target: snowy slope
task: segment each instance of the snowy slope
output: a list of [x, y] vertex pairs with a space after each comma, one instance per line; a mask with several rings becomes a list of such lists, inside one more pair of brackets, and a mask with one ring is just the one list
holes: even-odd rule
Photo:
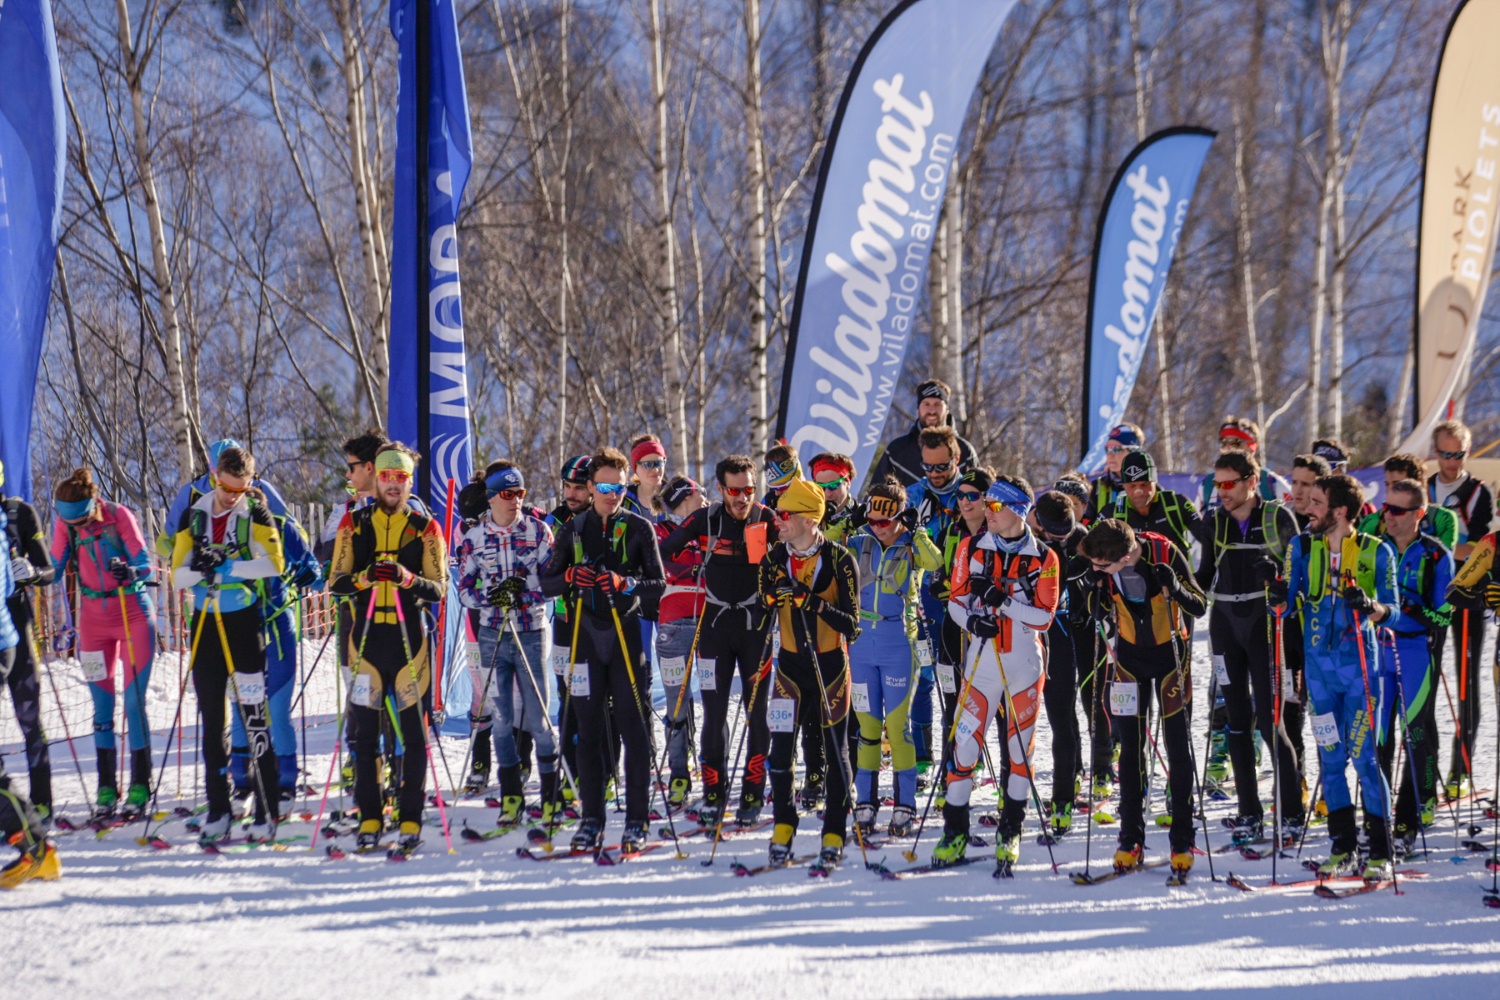
[[[601, 868], [582, 858], [537, 863], [515, 857], [522, 833], [446, 850], [432, 809], [423, 853], [403, 866], [372, 856], [329, 861], [319, 848], [208, 857], [195, 850], [179, 819], [165, 824], [170, 851], [137, 846], [133, 827], [96, 839], [87, 831], [58, 839], [66, 877], [0, 896], [0, 922], [8, 944], [4, 996], [66, 997], [414, 997], [744, 995], [763, 997], [944, 997], [1201, 992], [1238, 995], [1247, 989], [1317, 985], [1319, 996], [1500, 995], [1500, 913], [1482, 907], [1483, 855], [1455, 855], [1454, 824], [1445, 812], [1427, 838], [1432, 854], [1407, 866], [1430, 873], [1400, 896], [1388, 891], [1338, 902], [1297, 894], [1247, 894], [1212, 881], [1203, 857], [1188, 888], [1166, 888], [1162, 871], [1142, 872], [1101, 886], [1081, 887], [1052, 872], [1029, 819], [1022, 863], [1013, 882], [994, 881], [988, 863], [893, 883], [864, 870], [852, 845], [844, 868], [825, 881], [792, 869], [745, 880], [729, 873], [729, 859], [762, 860], [767, 832], [725, 842], [713, 867], [704, 867], [711, 846], [696, 839], [685, 844], [686, 861], [666, 847], [620, 868]], [[79, 787], [65, 746], [58, 748], [55, 778], [64, 814], [79, 816]], [[1486, 690], [1483, 746], [1477, 768], [1489, 788], [1495, 774], [1495, 693]], [[320, 788], [327, 773], [334, 725], [311, 728], [309, 769]], [[1229, 869], [1259, 883], [1269, 879], [1271, 862], [1215, 856], [1218, 877]], [[494, 811], [468, 801], [453, 807], [454, 821], [490, 829]], [[1056, 849], [1062, 872], [1083, 868], [1085, 839], [1077, 835]], [[1091, 854], [1098, 871], [1113, 849], [1114, 832], [1095, 828]], [[448, 738], [442, 748], [455, 775], [464, 765], [466, 741]], [[1226, 843], [1216, 824], [1233, 803], [1210, 803], [1212, 844]], [[1045, 783], [1051, 759], [1044, 726], [1035, 759]], [[804, 820], [797, 848], [814, 850], [816, 821]], [[1327, 848], [1321, 827], [1315, 827], [1305, 853], [1320, 857]], [[1206, 648], [1194, 648], [1199, 691], [1207, 675]], [[1165, 833], [1152, 827], [1148, 855], [1166, 851]], [[893, 868], [906, 865], [897, 847], [879, 853]], [[937, 832], [933, 823], [918, 850], [924, 862]], [[1198, 705], [1195, 741], [1202, 753], [1204, 706]], [[311, 835], [312, 823], [292, 822], [282, 832]], [[1441, 701], [1444, 764], [1451, 726]], [[177, 790], [174, 752], [163, 795]], [[191, 796], [192, 761], [184, 761], [184, 791]], [[977, 796], [976, 809], [994, 799], [989, 786]]]

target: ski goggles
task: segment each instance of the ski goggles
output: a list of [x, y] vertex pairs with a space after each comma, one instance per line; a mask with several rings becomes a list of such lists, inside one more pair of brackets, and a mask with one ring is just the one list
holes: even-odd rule
[[626, 484], [620, 483], [611, 483], [595, 482], [591, 484], [598, 493], [604, 496], [611, 497], [623, 495], [627, 488]]
[[1015, 484], [1002, 480], [997, 480], [985, 494], [987, 510], [997, 512], [1002, 508], [1008, 509], [1018, 517], [1025, 518], [1032, 508], [1033, 498]]

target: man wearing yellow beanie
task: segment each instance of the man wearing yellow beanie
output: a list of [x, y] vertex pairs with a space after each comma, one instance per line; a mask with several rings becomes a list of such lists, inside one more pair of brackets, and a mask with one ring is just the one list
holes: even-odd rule
[[811, 725], [821, 730], [830, 762], [821, 851], [812, 871], [825, 874], [841, 861], [852, 787], [847, 745], [850, 692], [846, 641], [855, 636], [859, 614], [857, 571], [853, 557], [842, 545], [826, 540], [818, 527], [826, 507], [822, 488], [808, 481], [796, 478], [787, 485], [778, 502], [777, 526], [780, 537], [760, 567], [760, 591], [767, 605], [778, 610], [782, 646], [768, 710], [771, 745], [769, 767], [775, 824], [768, 858], [772, 865], [790, 865], [798, 815], [793, 798], [793, 766], [797, 725]]

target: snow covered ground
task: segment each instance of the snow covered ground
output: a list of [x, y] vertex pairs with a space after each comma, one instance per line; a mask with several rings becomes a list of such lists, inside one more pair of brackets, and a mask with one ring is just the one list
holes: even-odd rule
[[[1202, 857], [1189, 887], [1168, 888], [1157, 870], [1086, 888], [1054, 873], [1029, 829], [1015, 880], [995, 881], [987, 863], [892, 883], [864, 870], [852, 846], [844, 868], [825, 881], [797, 869], [737, 879], [727, 862], [763, 860], [767, 831], [725, 842], [708, 868], [709, 844], [690, 840], [680, 861], [668, 847], [614, 869], [571, 858], [541, 863], [515, 857], [521, 833], [446, 850], [432, 809], [423, 852], [402, 866], [374, 856], [329, 861], [318, 847], [211, 857], [196, 851], [178, 819], [162, 830], [176, 846], [161, 852], [134, 843], [139, 828], [59, 837], [65, 878], [0, 896], [7, 997], [453, 997], [637, 997], [680, 994], [770, 997], [959, 997], [1088, 994], [1228, 993], [1316, 986], [1319, 996], [1500, 995], [1500, 913], [1481, 906], [1485, 855], [1456, 852], [1455, 824], [1445, 811], [1428, 835], [1429, 855], [1406, 866], [1428, 873], [1400, 895], [1387, 891], [1336, 902], [1297, 892], [1248, 894], [1211, 880]], [[153, 689], [158, 760], [177, 695], [176, 661], [167, 660]], [[65, 744], [53, 752], [61, 812], [81, 818], [81, 791]], [[1487, 789], [1495, 778], [1495, 704], [1486, 668], [1483, 733], [1477, 769]], [[309, 730], [309, 770], [320, 788], [328, 771], [334, 726], [326, 722]], [[1218, 878], [1230, 869], [1259, 884], [1268, 881], [1272, 862], [1215, 856]], [[1086, 839], [1076, 833], [1055, 850], [1062, 873], [1083, 869]], [[466, 801], [449, 812], [455, 822], [491, 829], [494, 811]], [[1101, 872], [1113, 848], [1113, 830], [1094, 829], [1093, 867]], [[454, 774], [463, 766], [467, 741], [449, 737], [442, 747]], [[1233, 803], [1210, 803], [1213, 845], [1227, 842], [1216, 824]], [[1045, 780], [1051, 760], [1044, 726], [1035, 760]], [[1305, 853], [1320, 857], [1327, 849], [1321, 826], [1313, 829]], [[1209, 674], [1202, 642], [1194, 648], [1199, 692]], [[0, 749], [15, 749], [13, 721], [5, 710]], [[164, 801], [178, 790], [175, 751], [163, 788]], [[1151, 828], [1148, 856], [1165, 852], [1165, 832]], [[1450, 727], [1446, 702], [1440, 702], [1445, 767]], [[813, 824], [804, 820], [799, 849], [814, 850]], [[905, 866], [898, 846], [878, 852], [892, 867]], [[192, 797], [192, 761], [184, 760], [182, 792]], [[291, 822], [282, 833], [311, 835], [313, 823]], [[918, 849], [924, 862], [937, 832], [933, 823]], [[1205, 707], [1198, 705], [1195, 741], [1201, 753]], [[87, 732], [86, 716], [69, 720], [75, 737]], [[79, 744], [85, 773], [92, 775], [92, 751]], [[980, 807], [993, 798], [992, 786], [976, 798]], [[318, 709], [328, 702], [313, 677]]]

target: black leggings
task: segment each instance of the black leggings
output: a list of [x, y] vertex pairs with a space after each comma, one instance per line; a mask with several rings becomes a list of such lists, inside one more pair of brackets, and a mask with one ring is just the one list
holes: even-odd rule
[[624, 745], [626, 823], [645, 823], [649, 814], [653, 744], [645, 719], [650, 705], [651, 668], [642, 655], [639, 619], [633, 615], [620, 618], [625, 644], [624, 656], [614, 621], [586, 614], [580, 627], [574, 672], [587, 670], [589, 696], [570, 695], [578, 722], [577, 776], [582, 816], [605, 822], [606, 763], [610, 758], [609, 729]]
[[[841, 718], [831, 724], [825, 724], [822, 691], [812, 663], [805, 654], [789, 652], [783, 648], [778, 661], [777, 697], [793, 697], [797, 729], [820, 731], [827, 762], [827, 793], [823, 818], [823, 834], [846, 835], [850, 803], [848, 742], [849, 700], [844, 696]], [[796, 750], [797, 732], [771, 734], [769, 765], [775, 823], [797, 826], [798, 815], [793, 797], [793, 764]], [[842, 649], [818, 654], [817, 667], [824, 688], [832, 694], [848, 687], [847, 664]]]
[[1075, 643], [1070, 624], [1056, 617], [1046, 635], [1047, 650], [1046, 675], [1043, 697], [1048, 723], [1052, 731], [1053, 777], [1052, 799], [1055, 806], [1074, 801], [1075, 783], [1081, 767], [1081, 737], [1077, 711], [1078, 683], [1090, 670], [1091, 643]]
[[[1459, 610], [1455, 613], [1450, 627], [1454, 648], [1453, 671], [1449, 687], [1457, 720], [1451, 751], [1448, 773], [1472, 773], [1480, 716], [1480, 678], [1484, 672], [1483, 644], [1486, 616], [1483, 612]], [[1446, 636], [1438, 630], [1434, 638], [1433, 662], [1437, 673], [1442, 672], [1442, 654]], [[1439, 678], [1433, 682], [1440, 687], [1444, 682]]]
[[40, 690], [33, 632], [28, 620], [15, 618], [20, 641], [13, 649], [14, 662], [6, 678], [19, 727], [24, 737], [29, 777], [30, 799], [34, 805], [52, 808], [50, 756], [45, 733], [40, 718]]
[[[383, 796], [379, 770], [382, 729], [389, 726], [388, 702], [375, 706], [351, 706], [352, 747], [355, 758], [355, 799], [362, 821], [381, 820], [383, 816]], [[397, 821], [422, 823], [427, 761], [423, 707], [420, 700], [397, 713], [400, 732], [401, 765]], [[387, 676], [382, 670], [381, 683], [384, 694], [394, 691], [400, 679], [398, 670]], [[394, 754], [397, 748], [394, 739], [388, 749]]]
[[[261, 781], [250, 781], [255, 795], [255, 818], [258, 823], [276, 814], [280, 795], [279, 775], [269, 730], [269, 709], [266, 697], [264, 644], [260, 616], [253, 608], [225, 613], [197, 611], [190, 625], [195, 635], [203, 629], [191, 667], [194, 687], [203, 717], [203, 755], [206, 768], [205, 783], [210, 819], [216, 819], [232, 811], [225, 738], [226, 694], [233, 699], [236, 688], [240, 699], [255, 700], [250, 704], [236, 704], [233, 709], [241, 712], [247, 738]], [[229, 671], [232, 665], [235, 678], [234, 688], [229, 683]]]
[[1114, 720], [1121, 744], [1119, 783], [1120, 844], [1145, 844], [1144, 808], [1149, 754], [1154, 754], [1150, 744], [1150, 711], [1154, 693], [1160, 700], [1162, 739], [1165, 754], [1172, 815], [1169, 839], [1173, 852], [1187, 851], [1193, 845], [1195, 820], [1192, 803], [1194, 776], [1187, 707], [1191, 684], [1186, 673], [1178, 669], [1171, 646], [1138, 647], [1122, 642], [1117, 645], [1124, 674], [1116, 679], [1137, 682], [1138, 710], [1134, 716], [1119, 716]]
[[701, 691], [704, 715], [701, 750], [702, 781], [705, 797], [716, 793], [722, 799], [728, 779], [725, 773], [727, 764], [728, 719], [733, 679], [737, 672], [742, 686], [741, 696], [746, 716], [746, 756], [742, 795], [763, 796], [766, 777], [766, 756], [770, 743], [765, 708], [769, 692], [769, 663], [766, 659], [768, 628], [748, 629], [740, 614], [729, 613], [720, 616], [714, 624], [704, 627], [699, 642], [699, 658], [714, 661], [715, 689]]
[[1213, 654], [1222, 656], [1229, 683], [1220, 686], [1225, 699], [1228, 725], [1228, 750], [1234, 771], [1239, 814], [1261, 817], [1263, 810], [1259, 794], [1252, 726], [1259, 731], [1267, 747], [1276, 748], [1283, 818], [1292, 820], [1303, 816], [1300, 761], [1289, 740], [1276, 738], [1272, 714], [1278, 701], [1285, 703], [1273, 677], [1273, 654], [1270, 631], [1275, 627], [1261, 600], [1228, 607], [1216, 604], [1210, 617], [1210, 637]]

